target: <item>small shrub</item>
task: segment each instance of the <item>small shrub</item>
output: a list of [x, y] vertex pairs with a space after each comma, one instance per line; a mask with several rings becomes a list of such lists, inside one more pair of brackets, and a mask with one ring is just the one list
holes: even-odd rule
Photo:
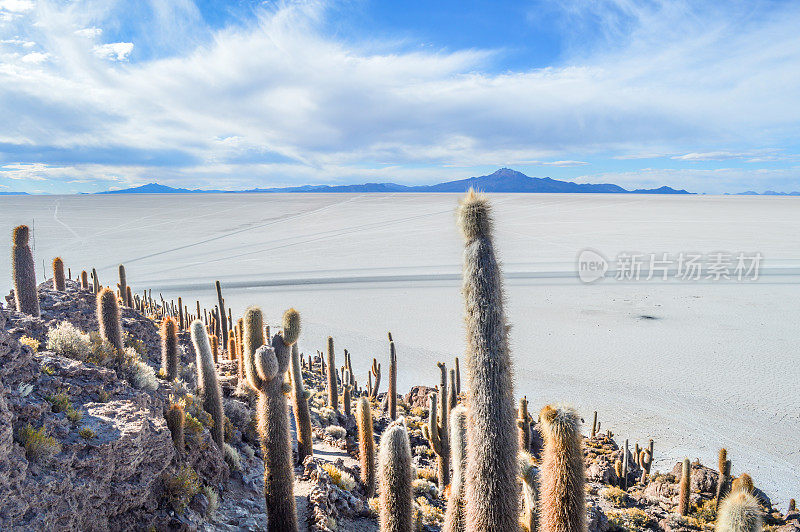
[[441, 509], [433, 505], [431, 505], [425, 497], [418, 497], [416, 501], [421, 520], [424, 525], [440, 525], [444, 518], [444, 514]]
[[43, 366], [41, 369], [42, 373], [47, 374], [45, 375], [51, 376], [55, 374], [55, 371], [53, 367], [49, 366]]
[[236, 471], [241, 470], [241, 458], [238, 451], [234, 447], [227, 443], [224, 443], [224, 457], [226, 462], [231, 470]]
[[166, 495], [168, 501], [177, 513], [182, 514], [188, 505], [192, 497], [198, 493], [201, 488], [199, 478], [194, 469], [188, 466], [184, 466], [176, 476], [167, 479], [165, 483]]
[[51, 408], [53, 413], [59, 413], [68, 410], [71, 406], [70, 402], [69, 397], [65, 392], [61, 392], [54, 395], [44, 398], [51, 404]]
[[339, 469], [334, 465], [330, 463], [326, 463], [321, 466], [329, 475], [333, 483], [344, 490], [351, 491], [356, 485], [354, 478], [348, 473]]
[[695, 514], [698, 519], [707, 523], [712, 523], [716, 521], [717, 512], [714, 498], [709, 500], [703, 501], [700, 505], [696, 505], [695, 510], [691, 513]]
[[19, 432], [19, 441], [26, 451], [26, 457], [30, 460], [37, 462], [45, 460], [61, 452], [61, 445], [55, 438], [48, 436], [44, 427], [35, 430], [30, 424], [26, 424]]
[[109, 401], [110, 397], [110, 395], [106, 390], [102, 389], [98, 391], [98, 395], [97, 402], [101, 403], [105, 403]]
[[82, 412], [69, 405], [66, 410], [66, 416], [71, 423], [76, 424], [81, 420], [83, 416]]
[[55, 327], [50, 329], [47, 334], [47, 340], [46, 345], [47, 349], [54, 352], [59, 355], [78, 360], [86, 360], [91, 351], [90, 337], [82, 332], [76, 327], [68, 322], [61, 322]]
[[98, 332], [94, 331], [89, 334], [89, 349], [90, 353], [86, 361], [100, 365], [105, 365], [113, 361], [117, 356], [116, 348], [108, 342], [102, 338]]
[[614, 529], [628, 531], [632, 530], [637, 531], [645, 530], [651, 518], [642, 510], [638, 508], [631, 508], [620, 510], [609, 510], [606, 514], [608, 518], [610, 526]]
[[416, 474], [418, 478], [433, 482], [438, 480], [438, 474], [436, 470], [432, 468], [428, 467], [421, 468], [417, 468]]
[[347, 434], [346, 430], [342, 427], [335, 425], [331, 425], [325, 428], [325, 433], [335, 439], [345, 439]]
[[195, 417], [188, 413], [185, 416], [185, 421], [184, 426], [187, 431], [194, 434], [199, 434], [203, 432], [204, 428], [202, 424]]
[[251, 446], [247, 444], [243, 444], [242, 447], [242, 451], [244, 455], [249, 459], [247, 460], [252, 460], [255, 456], [255, 452]]
[[368, 500], [368, 505], [371, 512], [374, 517], [378, 516], [380, 512], [380, 500], [377, 496]]
[[436, 486], [433, 482], [421, 478], [417, 478], [412, 481], [412, 489], [414, 494], [418, 496], [423, 495], [434, 497], [438, 497], [438, 490]]
[[87, 440], [88, 440], [92, 439], [96, 437], [96, 433], [92, 430], [86, 427], [83, 428], [79, 430], [79, 435], [83, 438]]
[[615, 506], [620, 507], [626, 506], [627, 495], [625, 491], [617, 487], [609, 487], [602, 489], [599, 493], [601, 497]]
[[152, 367], [140, 360], [137, 360], [131, 365], [129, 373], [129, 379], [131, 383], [135, 388], [152, 392], [156, 391], [159, 387], [159, 382]]
[[130, 335], [129, 333], [125, 332], [124, 335], [124, 348], [133, 348], [140, 357], [146, 356], [147, 352], [146, 347], [143, 341]]
[[217, 492], [212, 487], [205, 485], [201, 491], [203, 495], [205, 495], [208, 500], [208, 505], [206, 511], [206, 517], [209, 518], [215, 513], [219, 506], [219, 497]]
[[29, 347], [33, 353], [37, 353], [40, 343], [39, 341], [35, 339], [28, 336], [22, 336], [19, 340], [20, 344]]
[[331, 408], [325, 407], [320, 409], [319, 413], [320, 419], [325, 425], [331, 425], [338, 422], [337, 413]]

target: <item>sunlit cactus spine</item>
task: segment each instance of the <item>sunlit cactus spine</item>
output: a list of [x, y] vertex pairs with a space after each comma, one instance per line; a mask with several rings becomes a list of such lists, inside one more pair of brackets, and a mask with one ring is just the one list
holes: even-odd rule
[[468, 448], [466, 496], [467, 531], [512, 530], [518, 527], [519, 509], [517, 475], [518, 443], [516, 429], [511, 359], [508, 348], [507, 325], [503, 307], [503, 295], [501, 273], [495, 254], [491, 232], [492, 223], [488, 199], [470, 190], [459, 205], [458, 214], [459, 225], [465, 240], [462, 292], [464, 297], [467, 338], [466, 362], [469, 414], [468, 431]]
[[12, 240], [12, 272], [16, 310], [23, 313], [36, 317], [40, 316], [40, 309], [35, 274], [35, 266], [31, 249], [29, 245], [29, 228], [25, 224], [14, 228]]
[[467, 415], [465, 407], [459, 405], [452, 409], [449, 422], [450, 426], [451, 459], [453, 468], [449, 498], [448, 499], [445, 517], [442, 532], [464, 532], [466, 526], [465, 517], [465, 476], [467, 453]]
[[108, 288], [104, 288], [97, 294], [97, 307], [96, 314], [99, 325], [99, 331], [102, 338], [107, 341], [120, 352], [123, 348], [122, 329], [120, 318], [120, 311], [117, 298], [114, 292]]
[[174, 318], [168, 316], [163, 319], [160, 330], [162, 362], [162, 370], [168, 381], [173, 381], [178, 377], [179, 371], [178, 341], [177, 334], [177, 325]]
[[59, 291], [65, 291], [66, 286], [65, 283], [65, 278], [64, 265], [63, 260], [59, 257], [55, 257], [52, 262], [53, 276], [53, 286], [54, 290]]
[[227, 347], [228, 339], [228, 327], [226, 323], [225, 312], [224, 300], [222, 296], [220, 281], [216, 280], [215, 285], [218, 299], [218, 303], [219, 315], [218, 313], [221, 335], [222, 345]]
[[174, 402], [167, 410], [165, 416], [167, 425], [172, 437], [174, 445], [179, 452], [183, 451], [185, 447], [184, 429], [185, 415], [184, 409], [182, 405]]
[[520, 451], [518, 460], [519, 464], [519, 477], [522, 482], [523, 492], [523, 508], [520, 523], [523, 532], [535, 532], [538, 528], [538, 517], [537, 506], [539, 498], [539, 471], [535, 464], [533, 457], [526, 451]]
[[720, 505], [717, 518], [716, 529], [717, 532], [760, 532], [763, 528], [763, 521], [762, 512], [757, 501], [756, 497], [746, 490], [732, 490], [730, 494], [724, 499]]
[[412, 488], [412, 457], [408, 433], [404, 421], [401, 417], [390, 425], [381, 437], [379, 455], [379, 474], [380, 490], [379, 501], [380, 511], [379, 520], [381, 532], [414, 532], [415, 526], [413, 515]]
[[545, 441], [540, 472], [541, 477], [540, 506], [540, 527], [543, 532], [577, 532], [586, 530], [585, 481], [585, 469], [583, 452], [581, 447], [580, 418], [572, 408], [547, 405], [540, 413], [540, 420]]
[[361, 480], [365, 487], [367, 497], [371, 497], [375, 494], [376, 480], [375, 445], [373, 433], [373, 417], [370, 403], [368, 398], [363, 396], [357, 400], [356, 409], [356, 421], [358, 430], [359, 448], [359, 454], [361, 469]]
[[390, 345], [390, 355], [389, 378], [388, 394], [387, 399], [389, 418], [393, 420], [397, 418], [397, 365], [395, 345], [393, 341], [391, 333], [388, 334]]
[[437, 363], [441, 373], [439, 393], [430, 395], [430, 406], [428, 423], [423, 426], [423, 433], [437, 457], [437, 476], [439, 488], [442, 489], [450, 483], [449, 473], [450, 469], [449, 460], [450, 456], [449, 441], [448, 418], [449, 412], [447, 400], [447, 371], [443, 362]]
[[203, 409], [212, 416], [213, 426], [211, 430], [212, 437], [221, 451], [224, 445], [224, 416], [222, 398], [222, 393], [208, 335], [201, 321], [195, 320], [191, 325], [191, 337], [196, 355], [197, 381], [200, 394], [203, 398]]
[[679, 515], [684, 516], [688, 515], [690, 507], [690, 491], [691, 465], [689, 459], [685, 458], [682, 464], [680, 483], [678, 511]]
[[329, 407], [338, 412], [338, 384], [337, 379], [334, 346], [333, 338], [329, 336], [327, 340], [327, 380], [328, 402]]
[[519, 401], [519, 405], [517, 419], [517, 426], [519, 446], [520, 451], [528, 452], [530, 450], [531, 434], [531, 428], [529, 418], [527, 397], [522, 397]]
[[[300, 331], [300, 315], [295, 309], [285, 311], [283, 318], [283, 331], [273, 337], [270, 346], [262, 345], [253, 352], [247, 351], [246, 366], [247, 379], [253, 389], [258, 391], [258, 426], [264, 459], [264, 488], [268, 520], [270, 530], [294, 531], [298, 529], [294, 495], [294, 475], [286, 398], [284, 392], [284, 377], [291, 363], [291, 346], [297, 341]], [[247, 310], [251, 318], [258, 314], [257, 319], [246, 319], [246, 326], [263, 320], [260, 309], [252, 308]]]

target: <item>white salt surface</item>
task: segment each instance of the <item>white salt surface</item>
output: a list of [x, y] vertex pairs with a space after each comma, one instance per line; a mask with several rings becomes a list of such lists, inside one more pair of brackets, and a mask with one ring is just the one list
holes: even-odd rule
[[[577, 407], [589, 424], [596, 409], [603, 427], [634, 443], [655, 439], [656, 468], [666, 470], [683, 457], [698, 458], [713, 467], [719, 447], [726, 446], [736, 475], [746, 471], [781, 506], [800, 494], [800, 366], [797, 362], [800, 328], [800, 197], [753, 197], [600, 195], [495, 195], [497, 248], [504, 267], [517, 395], [528, 395], [533, 411], [549, 402], [568, 402]], [[278, 325], [282, 311], [294, 305], [305, 320], [300, 346], [307, 354], [323, 348], [329, 333], [335, 337], [338, 356], [348, 348], [361, 384], [373, 355], [383, 362], [383, 390], [388, 372], [386, 331], [392, 331], [398, 349], [400, 389], [438, 382], [436, 360], [451, 361], [464, 347], [460, 276], [462, 240], [455, 226], [455, 194], [218, 195], [0, 197], [0, 220], [8, 239], [13, 225], [35, 222], [36, 264], [60, 254], [74, 275], [95, 266], [104, 284], [115, 284], [117, 263], [124, 263], [134, 290], [150, 289], [165, 296], [214, 305], [213, 281], [220, 278], [227, 302], [238, 315], [250, 304], [262, 305], [271, 323]], [[594, 248], [613, 260], [619, 252], [760, 252], [764, 259], [756, 282], [602, 281], [586, 286], [575, 277], [575, 257], [583, 248]], [[1, 261], [0, 279], [10, 280], [10, 263]]]

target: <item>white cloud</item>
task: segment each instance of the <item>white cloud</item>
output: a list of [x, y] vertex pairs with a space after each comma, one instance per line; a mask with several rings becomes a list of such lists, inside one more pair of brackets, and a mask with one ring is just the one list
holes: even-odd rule
[[0, 0], [0, 10], [2, 10], [13, 13], [23, 13], [32, 10], [35, 6], [34, 2], [31, 0]]
[[77, 35], [81, 37], [92, 39], [102, 36], [102, 29], [95, 27], [90, 27], [88, 28], [84, 28], [73, 32]]
[[129, 42], [118, 42], [116, 43], [111, 43], [99, 45], [94, 47], [94, 52], [97, 56], [114, 61], [123, 61], [127, 60], [128, 56], [133, 50], [134, 44]]
[[21, 61], [32, 64], [38, 64], [42, 63], [48, 59], [49, 55], [50, 54], [38, 52], [32, 52], [25, 55], [21, 58]]

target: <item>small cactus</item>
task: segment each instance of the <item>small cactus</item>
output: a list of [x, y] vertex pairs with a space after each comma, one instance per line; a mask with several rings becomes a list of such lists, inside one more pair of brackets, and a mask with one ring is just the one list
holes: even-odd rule
[[546, 532], [578, 532], [586, 530], [585, 483], [585, 469], [581, 444], [579, 424], [580, 418], [573, 409], [564, 407], [555, 407], [548, 405], [539, 413], [545, 441], [541, 467], [541, 531]]
[[456, 395], [460, 395], [461, 391], [461, 383], [460, 370], [459, 357], [455, 357], [455, 367]]
[[344, 369], [343, 373], [342, 382], [343, 394], [342, 392], [343, 406], [343, 412], [345, 416], [349, 416], [351, 411], [351, 397], [353, 386], [349, 383], [351, 379], [350, 370]]
[[796, 511], [796, 503], [795, 499], [791, 498], [789, 502], [787, 513], [792, 513]]
[[63, 260], [59, 257], [54, 258], [52, 263], [53, 273], [53, 286], [54, 290], [59, 291], [65, 291], [65, 277]]
[[35, 274], [35, 266], [29, 242], [29, 228], [25, 225], [20, 225], [13, 230], [12, 259], [12, 272], [16, 310], [35, 317], [40, 317], [40, 309]]
[[[371, 400], [375, 400], [378, 394], [381, 377], [381, 364], [377, 363], [377, 359], [373, 358], [373, 362], [368, 375], [369, 380], [369, 384], [368, 393]], [[371, 381], [373, 375], [375, 378], [375, 383], [373, 388]]]
[[390, 346], [389, 385], [387, 395], [389, 418], [392, 420], [396, 419], [397, 415], [397, 366], [395, 345], [392, 338], [391, 333], [388, 333]]
[[450, 419], [450, 437], [453, 472], [452, 479], [443, 528], [443, 532], [464, 532], [466, 526], [465, 517], [465, 476], [467, 452], [467, 438], [466, 433], [467, 414], [465, 406], [457, 406], [451, 410]]
[[652, 463], [652, 456], [649, 450], [645, 449], [640, 452], [640, 457], [639, 462], [642, 469], [641, 481], [644, 485], [646, 483], [648, 475], [649, 475], [648, 471], [650, 470]]
[[524, 532], [534, 532], [537, 530], [538, 514], [537, 509], [539, 478], [539, 471], [535, 464], [533, 457], [526, 451], [519, 452], [519, 475], [523, 488], [523, 509], [520, 523]]
[[719, 532], [761, 532], [763, 525], [762, 514], [757, 500], [751, 493], [741, 490], [732, 490], [730, 494], [724, 499], [720, 505], [718, 513], [716, 531]]
[[593, 416], [593, 420], [592, 427], [591, 436], [592, 440], [596, 436], [597, 432], [597, 411], [594, 411]]
[[[247, 357], [252, 357], [255, 352], [258, 348], [266, 343], [263, 335], [263, 315], [261, 309], [257, 307], [249, 307], [245, 312], [241, 322], [242, 346], [241, 370], [243, 373], [243, 379], [247, 374], [247, 367], [246, 363]], [[250, 383], [249, 377], [246, 382]]]
[[[270, 346], [263, 345], [254, 351], [246, 351], [246, 374], [251, 387], [258, 392], [258, 428], [261, 440], [265, 469], [264, 475], [266, 507], [270, 529], [285, 531], [296, 531], [298, 527], [294, 495], [294, 475], [286, 399], [284, 392], [284, 376], [289, 368], [291, 347], [297, 340], [300, 330], [300, 317], [296, 310], [290, 309], [283, 315], [283, 331], [273, 337]], [[260, 308], [251, 308], [247, 311], [245, 328], [263, 320]], [[259, 328], [259, 334], [263, 334], [263, 328]]]
[[185, 414], [183, 406], [177, 403], [172, 403], [168, 409], [165, 415], [167, 425], [169, 429], [175, 446], [179, 453], [185, 449], [184, 440], [184, 430]]
[[120, 295], [124, 306], [129, 306], [127, 299], [127, 284], [126, 271], [124, 265], [120, 264], [118, 268], [119, 276], [119, 285]]
[[455, 370], [450, 368], [449, 373], [448, 396], [447, 400], [448, 406], [448, 413], [457, 406], [458, 402], [458, 394], [456, 390]]
[[224, 447], [224, 417], [221, 388], [219, 382], [208, 335], [201, 321], [195, 320], [191, 325], [191, 336], [196, 356], [197, 378], [198, 388], [203, 399], [203, 407], [206, 412], [211, 415], [213, 420], [212, 437], [221, 452]]
[[80, 275], [80, 289], [84, 290], [88, 290], [89, 289], [88, 280], [88, 276], [87, 271], [83, 270]]
[[367, 497], [371, 497], [375, 494], [376, 480], [375, 447], [373, 432], [373, 418], [370, 403], [368, 398], [363, 396], [357, 401], [356, 410], [356, 420], [358, 429], [359, 447], [359, 455], [361, 467], [361, 479], [365, 487]]
[[327, 378], [328, 406], [338, 413], [338, 384], [336, 370], [334, 346], [333, 338], [329, 336], [327, 340]]
[[97, 294], [101, 291], [102, 286], [99, 281], [99, 277], [98, 276], [95, 268], [92, 268], [93, 293]]
[[517, 426], [519, 446], [520, 451], [529, 452], [531, 443], [531, 428], [529, 418], [527, 397], [522, 397], [519, 401], [518, 415], [517, 420]]
[[412, 456], [410, 447], [409, 438], [404, 419], [400, 418], [391, 424], [383, 434], [380, 441], [379, 462], [380, 496], [379, 502], [380, 510], [379, 522], [381, 532], [414, 532], [415, 526], [413, 515], [412, 490]]
[[690, 489], [691, 467], [689, 459], [685, 458], [682, 465], [680, 484], [678, 511], [679, 515], [684, 516], [688, 515], [690, 507]]
[[717, 482], [717, 487], [715, 507], [719, 509], [720, 502], [724, 499], [728, 492], [730, 480], [731, 461], [727, 459], [727, 450], [723, 448], [719, 450], [718, 465], [719, 474]]
[[443, 489], [450, 483], [449, 474], [450, 469], [449, 462], [450, 453], [449, 444], [448, 418], [449, 414], [446, 397], [447, 393], [447, 372], [444, 363], [438, 362], [437, 364], [441, 372], [440, 384], [441, 388], [439, 393], [431, 394], [430, 399], [429, 419], [427, 424], [423, 426], [423, 433], [437, 457], [437, 475], [439, 488]]
[[96, 313], [101, 337], [108, 342], [119, 351], [123, 350], [122, 329], [120, 319], [120, 310], [116, 296], [112, 290], [108, 288], [104, 288], [97, 294], [97, 308]]
[[177, 326], [174, 318], [168, 316], [163, 319], [160, 331], [161, 341], [162, 369], [168, 381], [173, 381], [179, 376], [179, 362], [178, 349]]
[[223, 346], [227, 346], [228, 342], [228, 327], [225, 322], [225, 311], [224, 300], [222, 296], [220, 281], [216, 280], [215, 285], [218, 299], [219, 319], [219, 324], [221, 332], [221, 338]]
[[736, 478], [732, 483], [731, 488], [731, 492], [740, 491], [745, 491], [749, 493], [753, 493], [755, 488], [753, 481], [750, 475], [744, 472], [740, 477]]

